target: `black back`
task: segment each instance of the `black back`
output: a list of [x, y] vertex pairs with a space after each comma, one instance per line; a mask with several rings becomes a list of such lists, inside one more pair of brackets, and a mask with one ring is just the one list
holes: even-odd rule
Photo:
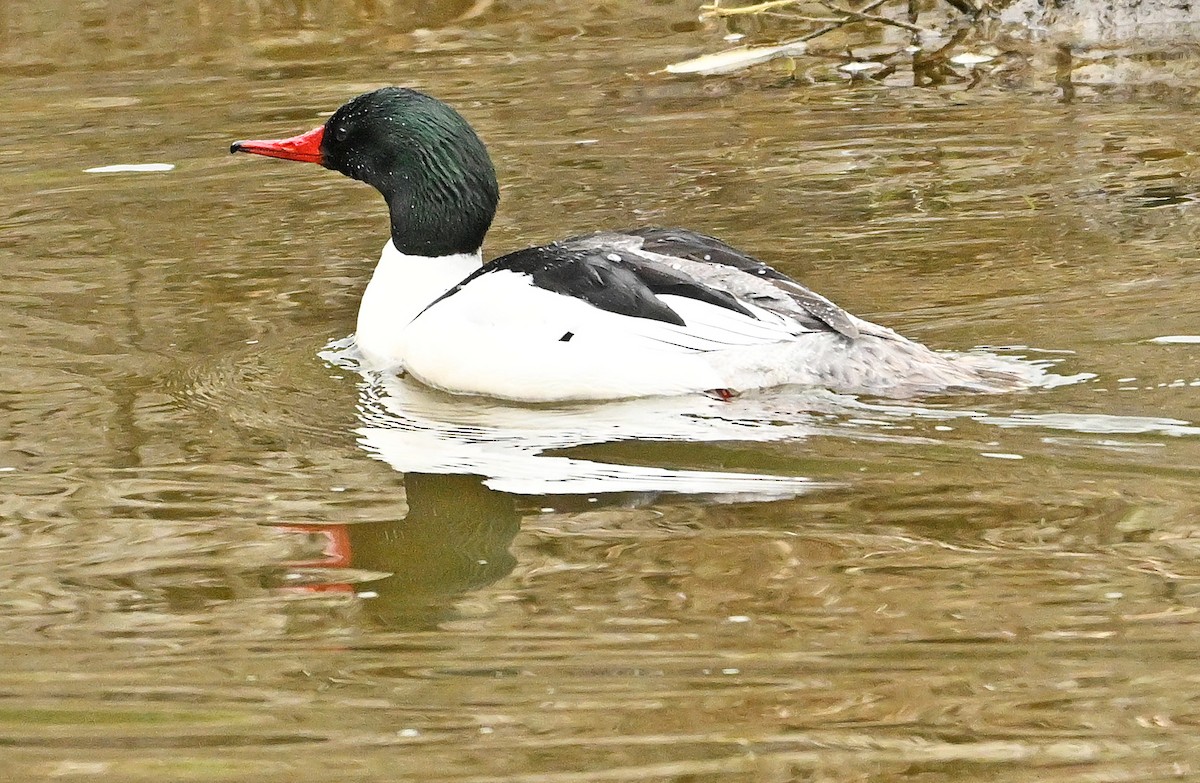
[[578, 298], [600, 309], [622, 315], [656, 320], [680, 326], [686, 325], [682, 317], [656, 295], [665, 294], [686, 297], [728, 309], [753, 318], [752, 313], [741, 305], [732, 295], [709, 287], [671, 268], [651, 262], [619, 249], [593, 250], [572, 246], [572, 238], [548, 245], [524, 249], [495, 259], [482, 267], [436, 301], [447, 298], [478, 277], [501, 270], [527, 275], [535, 286], [557, 293]]

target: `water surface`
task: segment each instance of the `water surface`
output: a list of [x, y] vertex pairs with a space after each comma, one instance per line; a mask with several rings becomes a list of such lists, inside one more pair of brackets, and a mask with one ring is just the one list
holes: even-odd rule
[[[704, 81], [651, 72], [716, 46], [720, 37], [696, 25], [693, 5], [307, 4], [175, 3], [86, 6], [15, 2], [0, 13], [1, 179], [0, 440], [0, 770], [6, 779], [559, 781], [1154, 780], [1196, 776], [1200, 708], [1196, 481], [1200, 458], [1199, 326], [1195, 114], [1185, 91], [1133, 98], [1083, 90], [1066, 104], [1051, 86], [931, 90], [789, 79], [777, 70]], [[754, 394], [727, 405], [703, 398], [533, 410], [451, 398], [357, 372], [336, 360], [387, 227], [376, 193], [317, 167], [225, 155], [230, 140], [306, 131], [351, 95], [390, 82], [423, 88], [457, 105], [490, 145], [504, 189], [489, 254], [604, 226], [681, 224], [716, 234], [769, 260], [851, 310], [938, 347], [1023, 357], [1073, 381], [1003, 396], [885, 401], [801, 389]], [[158, 170], [87, 172], [88, 168], [167, 163]]]

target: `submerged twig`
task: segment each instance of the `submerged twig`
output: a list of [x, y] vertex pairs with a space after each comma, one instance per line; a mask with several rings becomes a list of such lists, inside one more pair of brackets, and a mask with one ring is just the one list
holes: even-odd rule
[[767, 0], [753, 5], [734, 7], [721, 7], [715, 3], [711, 5], [701, 5], [700, 10], [700, 18], [724, 17], [740, 15], [752, 15], [793, 5], [800, 5], [805, 0]]
[[[666, 70], [673, 73], [714, 74], [732, 73], [780, 57], [792, 58], [806, 53], [807, 42], [855, 23], [895, 27], [921, 37], [915, 38], [888, 54], [871, 58], [877, 62], [902, 54], [911, 55], [915, 83], [940, 84], [948, 78], [962, 78], [947, 63], [947, 52], [959, 45], [975, 26], [957, 24], [952, 14], [946, 21], [945, 29], [933, 29], [917, 24], [922, 5], [921, 0], [871, 0], [858, 9], [849, 6], [857, 0], [760, 0], [747, 5], [728, 7], [720, 0], [709, 0], [701, 9], [701, 18], [724, 18], [750, 16], [777, 18], [804, 25], [819, 25], [805, 34], [768, 46], [736, 47], [669, 65]], [[961, 11], [973, 21], [986, 0], [944, 0], [945, 4]], [[896, 2], [902, 11], [894, 18], [873, 12], [889, 2]], [[925, 51], [923, 47], [933, 40], [949, 37], [949, 41], [934, 52]], [[882, 74], [889, 74], [895, 70], [895, 64], [879, 69]], [[865, 70], [848, 67], [842, 69], [854, 76]], [[819, 7], [832, 13], [823, 17], [813, 12]], [[977, 82], [981, 74], [972, 72]]]
[[[793, 15], [775, 14], [777, 17], [799, 22], [828, 24], [829, 23], [837, 23], [842, 24], [848, 21], [843, 17], [815, 17], [803, 15]], [[772, 16], [772, 14], [764, 13], [763, 16]]]
[[937, 35], [934, 31], [906, 22], [868, 13], [864, 11], [856, 11], [836, 5], [828, 0], [818, 0], [819, 4], [832, 11], [845, 15], [849, 21], [865, 21], [894, 26], [924, 35]]
[[[843, 19], [818, 29], [818, 30], [793, 40], [806, 42], [833, 31], [855, 20], [849, 19]], [[857, 13], [868, 13], [885, 4], [889, 0], [874, 0], [863, 8]]]

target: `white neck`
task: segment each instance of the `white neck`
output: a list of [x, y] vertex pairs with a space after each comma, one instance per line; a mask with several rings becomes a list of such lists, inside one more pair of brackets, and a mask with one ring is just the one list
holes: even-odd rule
[[405, 327], [432, 302], [482, 265], [481, 251], [436, 257], [409, 255], [399, 252], [389, 239], [362, 298], [357, 320], [356, 341], [359, 349], [370, 368], [395, 369], [401, 364], [403, 343], [402, 334]]

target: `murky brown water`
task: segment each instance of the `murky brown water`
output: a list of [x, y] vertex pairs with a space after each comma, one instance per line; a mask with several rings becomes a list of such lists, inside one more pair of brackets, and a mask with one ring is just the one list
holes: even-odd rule
[[[713, 47], [714, 34], [694, 29], [695, 5], [545, 5], [310, 3], [300, 24], [284, 3], [18, 3], [0, 5], [0, 340], [0, 488], [0, 775], [7, 779], [390, 781], [1146, 781], [1200, 776], [1200, 576], [1196, 484], [1200, 460], [1200, 346], [1153, 338], [1200, 334], [1196, 239], [1200, 185], [1194, 107], [1168, 98], [1132, 104], [1094, 93], [1063, 106], [1050, 88], [1005, 92], [791, 83], [767, 72], [710, 81], [648, 75], [663, 64]], [[993, 345], [1092, 378], [1015, 395], [898, 404], [797, 391], [752, 395], [727, 408], [709, 400], [517, 412], [367, 380], [318, 354], [352, 331], [358, 297], [387, 230], [375, 192], [318, 168], [227, 156], [230, 139], [304, 131], [347, 97], [388, 82], [422, 87], [458, 105], [491, 145], [505, 190], [490, 253], [602, 226], [684, 223], [758, 252], [850, 309], [943, 348]], [[83, 173], [87, 168], [130, 163], [174, 164], [162, 173]]]

